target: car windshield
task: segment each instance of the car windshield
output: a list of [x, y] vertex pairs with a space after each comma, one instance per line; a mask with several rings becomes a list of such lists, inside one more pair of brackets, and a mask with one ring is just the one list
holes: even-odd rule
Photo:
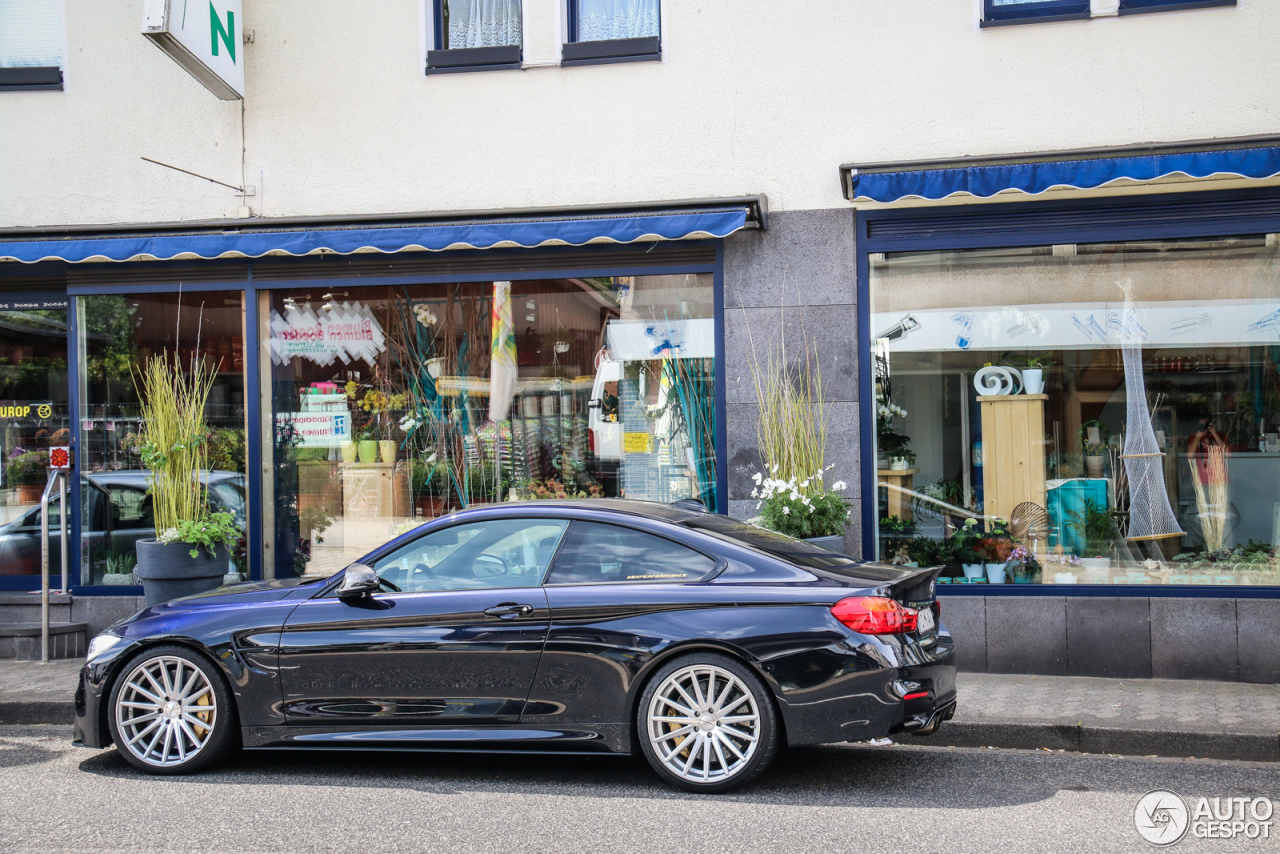
[[681, 521], [685, 526], [725, 538], [766, 553], [796, 565], [814, 568], [827, 568], [844, 567], [858, 563], [854, 558], [833, 552], [777, 532], [715, 514], [709, 513]]

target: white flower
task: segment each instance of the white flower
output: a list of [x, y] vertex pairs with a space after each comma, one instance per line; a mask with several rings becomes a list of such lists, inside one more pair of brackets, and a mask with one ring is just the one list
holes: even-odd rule
[[761, 483], [763, 477], [760, 472], [756, 472], [753, 476], [753, 480], [757, 485]]
[[791, 508], [784, 506], [782, 510], [784, 516], [785, 515], [790, 515], [790, 509]]
[[800, 496], [798, 492], [793, 490], [790, 494], [790, 500], [794, 501], [799, 500]]
[[777, 474], [779, 467], [776, 463], [775, 465], [773, 465], [771, 469], [771, 473]]
[[833, 490], [838, 491], [845, 491], [848, 485], [843, 481], [836, 481], [832, 486]]
[[757, 489], [753, 489], [751, 493], [751, 497], [756, 498], [760, 497], [759, 496], [759, 490]]

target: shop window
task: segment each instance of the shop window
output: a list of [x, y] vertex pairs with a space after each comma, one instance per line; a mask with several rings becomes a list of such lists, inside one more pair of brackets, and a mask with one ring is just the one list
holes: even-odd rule
[[342, 286], [341, 291], [277, 290], [261, 294], [262, 339], [270, 344], [260, 380], [275, 429], [264, 434], [264, 460], [272, 461], [272, 475], [264, 480], [269, 575], [332, 574], [404, 530], [460, 507], [517, 499], [624, 497], [665, 502], [692, 497], [716, 507], [714, 279], [708, 274], [682, 275], [443, 283], [390, 288]]
[[660, 0], [568, 0], [568, 42], [564, 45], [562, 63], [566, 66], [661, 59], [660, 33], [661, 19]]
[[[211, 508], [231, 513], [242, 528], [248, 524], [245, 500], [245, 427], [242, 293], [213, 291], [187, 294], [109, 295], [80, 297], [78, 301], [81, 362], [79, 463], [85, 483], [81, 505], [81, 580], [83, 584], [132, 584], [137, 540], [156, 536], [153, 507], [139, 436], [142, 426], [135, 374], [152, 358], [176, 359], [180, 366], [203, 360], [217, 372], [205, 412], [208, 469], [203, 476]], [[227, 571], [247, 572], [243, 548], [236, 547], [236, 557]]]
[[434, 49], [428, 52], [427, 72], [477, 71], [519, 68], [522, 60], [522, 13], [521, 0], [430, 0], [433, 15]]
[[17, 91], [62, 90], [65, 34], [63, 0], [0, 0], [0, 92]]
[[1120, 0], [1119, 15], [1204, 8], [1235, 6], [1237, 0]]
[[1064, 20], [1087, 19], [1090, 15], [1090, 0], [984, 0], [982, 26], [995, 26], [1007, 24], [1042, 22], [1054, 20]]
[[1280, 245], [1272, 234], [1204, 240], [1178, 240], [872, 255], [870, 280], [876, 405], [877, 557], [899, 563], [946, 566], [943, 583], [1280, 585], [1280, 347]]

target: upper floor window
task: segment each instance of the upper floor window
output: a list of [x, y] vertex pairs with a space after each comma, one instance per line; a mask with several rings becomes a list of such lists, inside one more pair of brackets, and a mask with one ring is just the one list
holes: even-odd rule
[[428, 52], [428, 72], [479, 70], [506, 68], [519, 68], [522, 58], [522, 15], [521, 0], [432, 0], [434, 15], [434, 49]]
[[988, 26], [1035, 21], [1081, 19], [1088, 18], [1090, 14], [1090, 0], [984, 0], [982, 26]]
[[1230, 6], [1235, 6], [1238, 0], [1120, 0], [1119, 7], [1119, 15], [1151, 12]]
[[612, 62], [660, 59], [661, 12], [659, 0], [568, 0], [568, 39], [563, 52], [563, 64], [568, 66]]
[[63, 86], [64, 17], [63, 0], [0, 0], [0, 91], [62, 90]]

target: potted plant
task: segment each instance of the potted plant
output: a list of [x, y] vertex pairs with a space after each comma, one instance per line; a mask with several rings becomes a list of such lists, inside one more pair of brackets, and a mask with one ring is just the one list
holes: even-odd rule
[[937, 541], [927, 536], [916, 536], [907, 544], [907, 554], [910, 559], [909, 565], [913, 565], [921, 567], [932, 567], [941, 565], [945, 562], [943, 545]]
[[1009, 574], [1012, 578], [1013, 583], [1038, 583], [1041, 575], [1041, 567], [1035, 555], [1024, 547], [1020, 545], [1014, 548], [1006, 565]]
[[756, 486], [752, 491], [752, 497], [757, 498], [758, 522], [764, 527], [798, 539], [802, 539], [836, 552], [842, 552], [844, 548], [844, 534], [849, 524], [850, 512], [844, 502], [843, 494], [848, 485], [841, 481], [835, 481], [829, 488], [825, 485], [822, 471], [800, 481], [765, 477], [758, 472], [753, 476]]
[[1016, 542], [1007, 529], [1003, 519], [994, 519], [988, 528], [987, 534], [978, 541], [975, 547], [976, 554], [982, 558], [989, 583], [996, 584], [1005, 583], [1006, 573], [1006, 565], [1016, 546]]
[[1068, 516], [1072, 524], [1080, 530], [1085, 540], [1086, 555], [1081, 558], [1080, 564], [1090, 570], [1106, 570], [1110, 568], [1113, 543], [1120, 535], [1113, 514], [1091, 499], [1086, 499], [1082, 511], [1070, 511]]
[[953, 560], [961, 566], [965, 579], [971, 582], [980, 578], [985, 574], [982, 559], [976, 551], [977, 544], [982, 539], [982, 535], [978, 528], [977, 520], [969, 517], [964, 523], [952, 536], [948, 542]]
[[904, 470], [909, 468], [915, 463], [917, 456], [910, 446], [910, 437], [892, 430], [879, 432], [877, 439], [879, 446], [879, 452], [887, 461], [890, 470]]
[[100, 582], [105, 585], [135, 585], [134, 569], [136, 562], [135, 556], [131, 554], [111, 553], [104, 558], [104, 573]]
[[880, 518], [879, 527], [879, 533], [881, 540], [881, 553], [888, 559], [902, 549], [917, 532], [917, 526], [914, 521], [903, 519], [896, 515]]
[[1022, 373], [1024, 390], [1025, 394], [1044, 394], [1044, 371], [1056, 363], [1045, 354], [1028, 357]]
[[18, 488], [18, 502], [25, 505], [39, 503], [47, 480], [48, 450], [38, 450], [28, 451], [18, 447], [10, 455], [5, 472], [8, 483]]
[[228, 545], [242, 534], [231, 514], [211, 512], [202, 476], [207, 470], [207, 427], [202, 418], [215, 375], [204, 360], [193, 360], [187, 373], [163, 356], [150, 359], [136, 378], [141, 407], [142, 424], [141, 447], [144, 468], [148, 469], [157, 538], [137, 540], [136, 576], [142, 581], [147, 606], [219, 587], [231, 561]]
[[1090, 478], [1103, 478], [1108, 446], [1111, 433], [1100, 420], [1094, 419], [1083, 424], [1080, 429], [1080, 439], [1084, 457], [1086, 475]]

